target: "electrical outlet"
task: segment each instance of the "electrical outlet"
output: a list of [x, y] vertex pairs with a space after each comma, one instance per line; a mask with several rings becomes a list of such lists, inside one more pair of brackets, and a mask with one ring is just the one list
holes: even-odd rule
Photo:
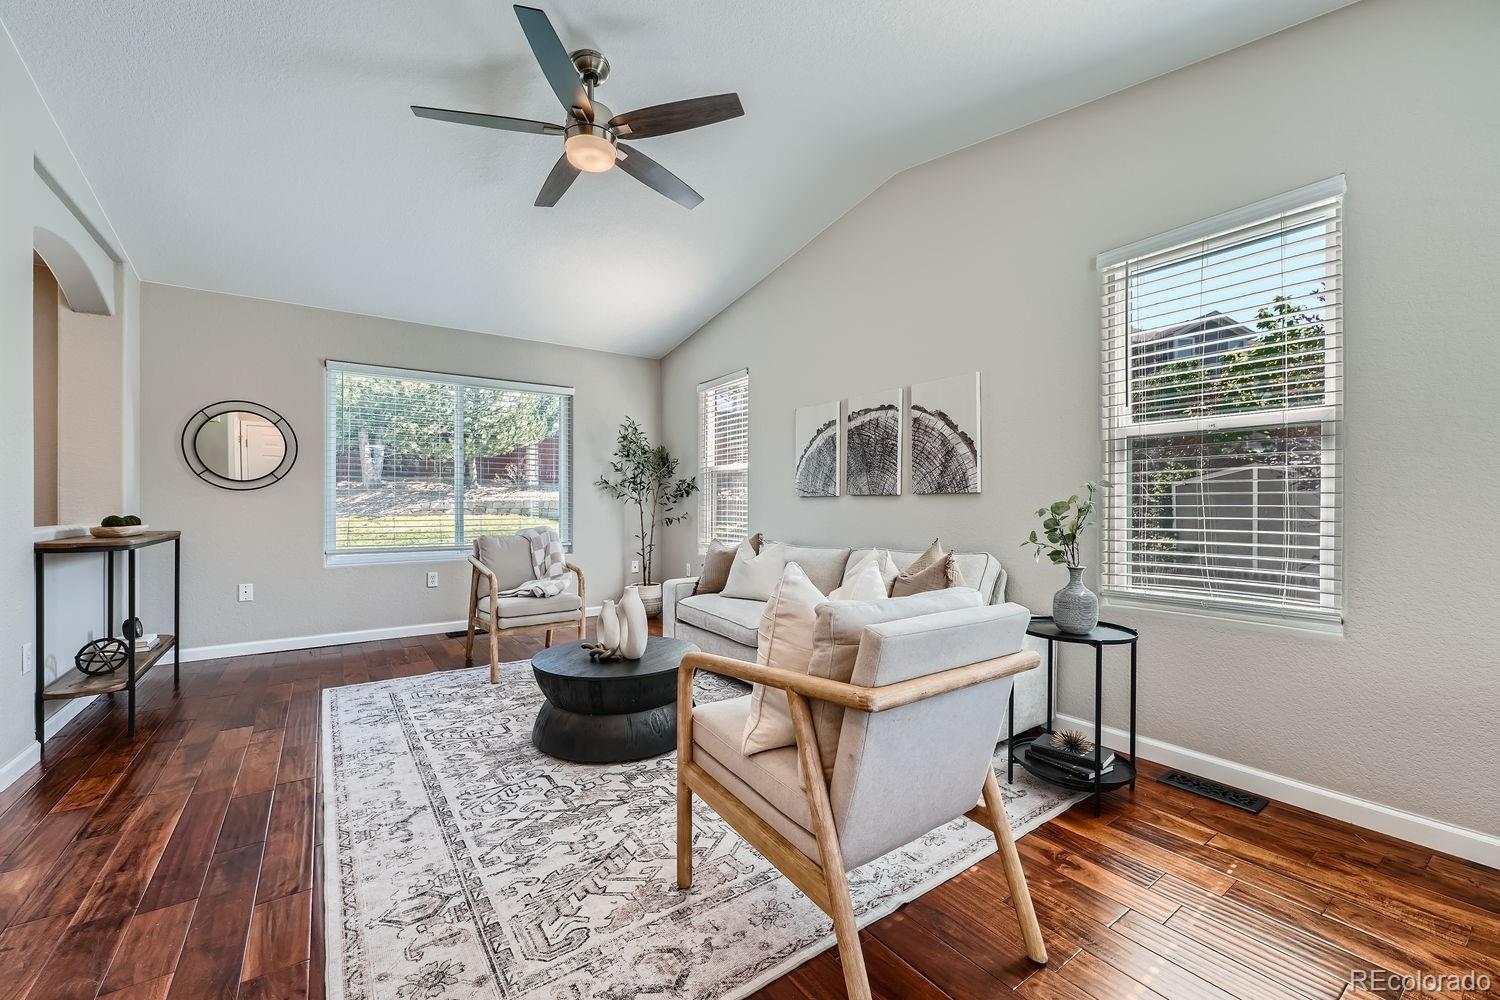
[[25, 642], [23, 646], [22, 664], [23, 674], [28, 675], [32, 673], [35, 668], [35, 646], [33, 642]]
[[438, 588], [438, 573], [434, 571], [426, 573], [426, 588]]
[[638, 573], [640, 570], [640, 563], [638, 559], [632, 559], [630, 565], [630, 573]]
[[691, 562], [685, 562], [684, 577], [691, 577], [693, 574]]
[[238, 586], [238, 602], [252, 602], [254, 599], [254, 593], [253, 584], [249, 583], [243, 583]]

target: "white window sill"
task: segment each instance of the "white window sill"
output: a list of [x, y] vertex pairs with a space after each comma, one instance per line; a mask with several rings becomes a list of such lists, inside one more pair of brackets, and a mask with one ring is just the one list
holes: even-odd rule
[[[324, 553], [324, 568], [398, 564], [463, 562], [472, 554], [472, 549], [425, 549]], [[570, 555], [574, 552], [572, 543], [565, 543], [563, 547], [564, 553]]]
[[1272, 629], [1282, 632], [1292, 631], [1314, 636], [1344, 637], [1344, 622], [1302, 618], [1270, 612], [1260, 612], [1230, 608], [1215, 608], [1183, 604], [1141, 596], [1112, 594], [1101, 596], [1101, 609], [1116, 609], [1222, 622]]
[[398, 564], [462, 562], [469, 556], [471, 550], [445, 549], [438, 550], [426, 549], [419, 550], [325, 553], [324, 565], [328, 568], [375, 565]]

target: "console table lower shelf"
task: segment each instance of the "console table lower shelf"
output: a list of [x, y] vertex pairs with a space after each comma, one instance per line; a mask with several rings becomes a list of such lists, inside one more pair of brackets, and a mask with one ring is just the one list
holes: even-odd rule
[[[92, 675], [83, 673], [75, 668], [45, 686], [41, 698], [46, 701], [78, 698], [127, 690], [131, 679], [124, 668], [111, 673]], [[137, 682], [176, 645], [176, 636], [164, 634], [159, 637], [158, 644], [151, 649], [137, 654], [135, 677]]]

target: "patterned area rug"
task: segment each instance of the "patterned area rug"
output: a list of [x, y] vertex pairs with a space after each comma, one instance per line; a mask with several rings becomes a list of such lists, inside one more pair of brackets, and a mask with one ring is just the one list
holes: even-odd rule
[[[529, 741], [541, 697], [526, 661], [502, 665], [502, 684], [490, 686], [483, 667], [325, 690], [323, 735], [328, 993], [331, 1000], [624, 1000], [639, 997], [740, 998], [834, 944], [830, 920], [700, 802], [695, 819], [695, 885], [686, 893], [675, 888], [674, 755], [620, 765], [577, 765], [543, 756]], [[959, 820], [851, 874], [855, 909], [863, 926], [995, 851], [992, 835], [968, 820]], [[1018, 783], [1002, 787], [1010, 819], [1019, 836], [1080, 798], [1018, 775]], [[747, 690], [733, 682], [700, 673], [698, 702], [737, 696]]]

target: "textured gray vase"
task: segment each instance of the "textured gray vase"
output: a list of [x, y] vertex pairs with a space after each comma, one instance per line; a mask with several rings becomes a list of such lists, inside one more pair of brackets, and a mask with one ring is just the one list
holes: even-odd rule
[[1086, 634], [1098, 624], [1098, 597], [1083, 584], [1084, 567], [1068, 567], [1069, 579], [1067, 585], [1055, 593], [1053, 601], [1053, 619], [1059, 630], [1072, 634]]

